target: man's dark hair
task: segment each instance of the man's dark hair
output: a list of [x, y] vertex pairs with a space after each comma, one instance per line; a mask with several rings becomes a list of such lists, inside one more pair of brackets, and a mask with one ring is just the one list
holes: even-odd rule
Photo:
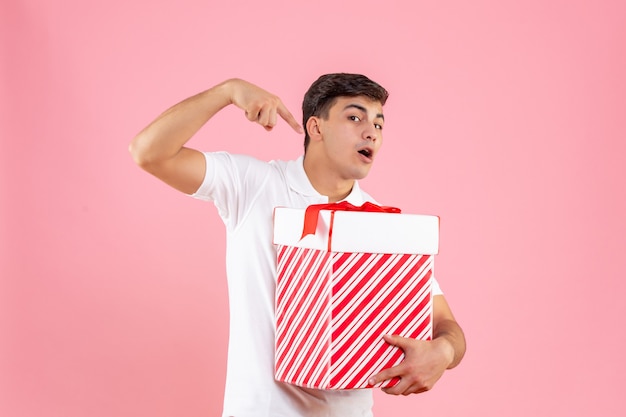
[[384, 105], [388, 97], [388, 92], [380, 85], [363, 75], [358, 74], [338, 73], [323, 75], [316, 80], [310, 87], [306, 93], [302, 105], [303, 125], [305, 132], [304, 147], [306, 152], [310, 139], [306, 126], [308, 119], [312, 116], [319, 117], [325, 119], [328, 117], [330, 109], [338, 97], [346, 97], [365, 96]]

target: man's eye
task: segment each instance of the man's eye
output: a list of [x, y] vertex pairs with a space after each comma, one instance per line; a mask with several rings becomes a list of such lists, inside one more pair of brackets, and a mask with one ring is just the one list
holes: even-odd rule
[[360, 121], [360, 118], [358, 116], [352, 115], [353, 116], [349, 116], [349, 119], [353, 121]]
[[379, 124], [375, 124], [375, 128], [381, 130], [383, 129], [383, 126]]

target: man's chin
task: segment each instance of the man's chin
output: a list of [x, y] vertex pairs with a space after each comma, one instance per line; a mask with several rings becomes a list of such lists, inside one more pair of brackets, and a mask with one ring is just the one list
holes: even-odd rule
[[362, 170], [357, 170], [354, 172], [353, 173], [353, 179], [356, 180], [361, 180], [367, 177], [369, 173], [369, 168]]

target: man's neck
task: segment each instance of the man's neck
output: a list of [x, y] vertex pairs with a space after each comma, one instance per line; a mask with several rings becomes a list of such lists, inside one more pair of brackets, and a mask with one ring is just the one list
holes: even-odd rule
[[346, 198], [352, 190], [355, 181], [342, 179], [337, 178], [322, 166], [316, 164], [313, 158], [304, 157], [304, 169], [307, 176], [314, 189], [319, 193], [328, 197], [329, 203], [332, 203], [340, 201]]

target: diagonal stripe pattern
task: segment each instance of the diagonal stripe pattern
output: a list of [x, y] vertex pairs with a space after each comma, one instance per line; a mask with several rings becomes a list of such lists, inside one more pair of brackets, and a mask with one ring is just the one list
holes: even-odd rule
[[[325, 389], [349, 389], [369, 387], [368, 378], [386, 368], [399, 364], [403, 358], [403, 351], [382, 341], [382, 334], [394, 334], [425, 340], [431, 339], [432, 322], [431, 280], [434, 260], [433, 255], [358, 253], [332, 252], [281, 245], [277, 245], [276, 327], [275, 374], [277, 380], [307, 387]], [[391, 386], [398, 382], [391, 380], [380, 386]]]

